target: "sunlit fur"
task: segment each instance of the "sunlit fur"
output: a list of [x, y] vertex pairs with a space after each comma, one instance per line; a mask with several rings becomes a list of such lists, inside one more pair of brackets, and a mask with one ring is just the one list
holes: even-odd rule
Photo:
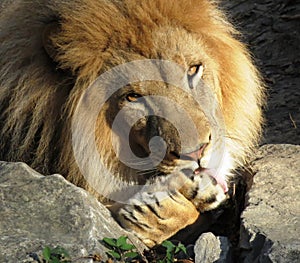
[[[0, 12], [0, 156], [2, 160], [26, 162], [43, 174], [60, 173], [72, 182], [91, 191], [79, 171], [73, 156], [71, 140], [71, 120], [79, 98], [88, 86], [101, 74], [113, 66], [133, 60], [145, 58], [158, 59], [176, 59], [174, 52], [176, 45], [183, 46], [197, 58], [195, 42], [189, 43], [187, 35], [196, 41], [207, 57], [212, 67], [207, 69], [208, 78], [217, 95], [225, 122], [226, 150], [223, 168], [226, 177], [236, 167], [243, 164], [253, 146], [255, 146], [260, 135], [262, 122], [261, 109], [263, 102], [263, 85], [246, 48], [238, 39], [238, 34], [213, 1], [203, 0], [153, 0], [125, 1], [83, 0], [64, 1], [58, 0], [14, 0]], [[105, 118], [100, 116], [98, 122], [98, 142], [100, 152], [108, 166], [124, 179], [130, 181], [127, 177], [134, 172], [117, 162], [109, 139], [111, 127], [106, 123]], [[46, 24], [58, 20], [61, 28], [58, 33], [53, 35], [51, 40], [56, 49], [55, 64], [49, 57], [43, 48], [42, 35]], [[83, 145], [81, 149], [86, 149], [85, 158], [89, 160], [90, 169], [93, 173], [101, 176], [100, 166], [93, 163], [94, 157], [89, 155], [88, 145]], [[103, 187], [110, 191], [115, 190], [116, 185], [103, 176]], [[177, 39], [172, 39], [167, 35], [168, 31], [176, 32]], [[167, 47], [161, 47], [164, 42]], [[162, 51], [165, 57], [161, 57]]]

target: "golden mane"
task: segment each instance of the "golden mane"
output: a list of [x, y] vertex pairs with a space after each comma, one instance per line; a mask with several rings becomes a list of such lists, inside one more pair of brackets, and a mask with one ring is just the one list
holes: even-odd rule
[[[164, 26], [182, 28], [201, 39], [205, 46], [206, 51], [216, 64], [217, 80], [221, 88], [220, 105], [225, 120], [227, 135], [233, 139], [227, 142], [237, 166], [241, 164], [249, 151], [257, 142], [261, 131], [261, 107], [263, 103], [263, 85], [246, 48], [237, 39], [237, 33], [213, 1], [201, 0], [197, 1], [185, 0], [171, 2], [167, 0], [137, 1], [128, 0], [120, 1], [82, 0], [66, 1], [28, 0], [24, 1], [16, 0], [2, 10], [0, 16], [0, 159], [11, 161], [24, 161], [42, 173], [61, 173], [77, 185], [87, 187], [78, 169], [73, 156], [71, 141], [71, 122], [74, 110], [82, 93], [99, 75], [120, 62], [126, 62], [130, 59], [118, 51], [129, 49], [142, 56], [149, 58], [160, 58], [152, 39], [152, 32]], [[60, 25], [60, 31], [51, 39], [58, 52], [53, 62], [46, 53], [43, 44], [42, 37], [45, 26], [56, 20]], [[103, 122], [104, 135], [109, 133], [109, 127]], [[112, 153], [108, 145], [103, 148], [108, 154]]]

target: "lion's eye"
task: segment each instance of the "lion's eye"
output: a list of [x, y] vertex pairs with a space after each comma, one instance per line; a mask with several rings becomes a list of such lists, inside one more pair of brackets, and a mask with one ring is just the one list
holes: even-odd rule
[[126, 96], [126, 100], [130, 102], [138, 102], [139, 98], [143, 97], [139, 94], [135, 93], [130, 93]]
[[200, 80], [202, 78], [203, 74], [204, 66], [201, 64], [197, 65], [190, 66], [187, 72], [187, 74], [189, 86], [192, 89], [194, 86], [195, 82]]
[[192, 77], [198, 74], [198, 72], [201, 78], [203, 74], [203, 65], [201, 64], [198, 65], [194, 65], [190, 67], [189, 68], [187, 72], [188, 76], [191, 77]]

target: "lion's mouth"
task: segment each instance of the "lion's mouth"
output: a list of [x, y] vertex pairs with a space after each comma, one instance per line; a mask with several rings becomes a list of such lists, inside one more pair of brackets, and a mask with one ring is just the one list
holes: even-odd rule
[[216, 183], [220, 185], [224, 191], [224, 193], [228, 193], [228, 186], [224, 175], [218, 173], [216, 169], [202, 167], [200, 163], [202, 163], [200, 161], [203, 156], [205, 149], [208, 145], [206, 142], [205, 144], [203, 144], [194, 151], [185, 154], [181, 154], [179, 158], [177, 159], [183, 160], [188, 162], [191, 169], [191, 170], [184, 165], [183, 166], [183, 170], [187, 169], [191, 171], [192, 169], [194, 175], [198, 175], [202, 173], [205, 173], [215, 179]]

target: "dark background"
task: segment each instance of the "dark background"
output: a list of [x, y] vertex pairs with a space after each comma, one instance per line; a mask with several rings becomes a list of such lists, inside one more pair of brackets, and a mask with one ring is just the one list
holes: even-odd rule
[[261, 144], [270, 143], [279, 143], [300, 144], [300, 0], [223, 0], [222, 5], [227, 12], [232, 22], [243, 34], [242, 39], [249, 47], [268, 87], [268, 97], [267, 106], [265, 110], [266, 124], [264, 138]]

